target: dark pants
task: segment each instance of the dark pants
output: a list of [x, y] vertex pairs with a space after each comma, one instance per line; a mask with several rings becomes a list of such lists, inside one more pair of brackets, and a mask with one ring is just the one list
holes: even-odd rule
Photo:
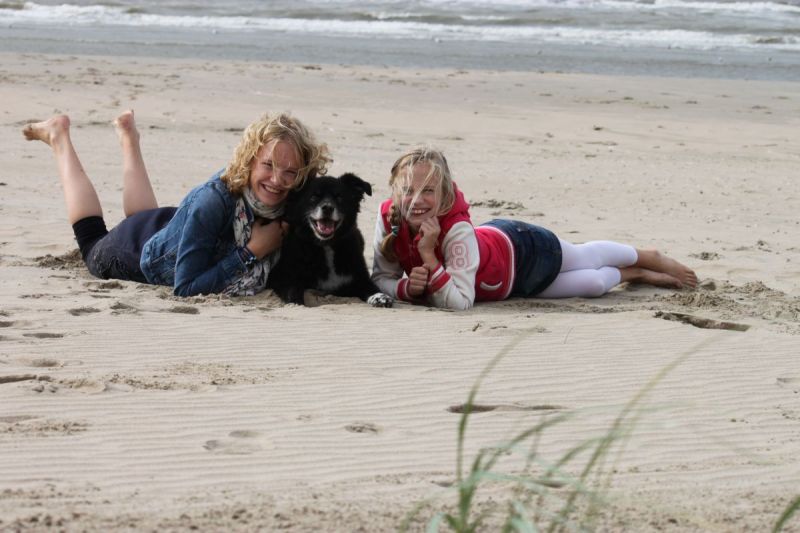
[[536, 296], [550, 285], [558, 275], [562, 264], [562, 254], [560, 242], [557, 236], [545, 228], [519, 221], [500, 219], [494, 219], [482, 225], [492, 226], [502, 231], [508, 236], [514, 246], [515, 258], [515, 278], [510, 297], [529, 297]]
[[80, 220], [72, 226], [84, 261], [91, 274], [101, 279], [115, 279], [148, 283], [139, 265], [142, 250], [145, 243], [171, 220], [177, 208], [165, 207], [140, 212], [126, 218], [109, 232], [102, 217], [88, 217]]

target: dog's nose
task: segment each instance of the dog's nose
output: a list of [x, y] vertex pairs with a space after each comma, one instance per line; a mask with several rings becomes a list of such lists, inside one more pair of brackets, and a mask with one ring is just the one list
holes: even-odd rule
[[329, 217], [333, 214], [334, 210], [334, 209], [331, 205], [327, 204], [321, 206], [321, 209], [324, 217]]

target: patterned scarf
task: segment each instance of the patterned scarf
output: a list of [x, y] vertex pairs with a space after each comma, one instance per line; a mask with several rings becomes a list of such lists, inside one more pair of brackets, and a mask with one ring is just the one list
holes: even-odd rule
[[246, 187], [243, 192], [242, 198], [247, 204], [255, 215], [265, 219], [272, 220], [279, 218], [284, 212], [285, 203], [282, 203], [274, 207], [269, 206], [260, 201], [253, 192], [250, 187]]
[[[252, 226], [256, 216], [269, 220], [273, 220], [280, 217], [284, 211], [284, 204], [274, 207], [268, 206], [257, 199], [251, 189], [245, 188], [241, 197], [237, 199], [233, 222], [233, 227], [236, 245], [241, 247], [247, 244], [251, 236]], [[266, 287], [268, 275], [279, 259], [280, 251], [279, 249], [257, 262], [237, 278], [222, 292], [230, 296], [251, 296], [263, 291]]]

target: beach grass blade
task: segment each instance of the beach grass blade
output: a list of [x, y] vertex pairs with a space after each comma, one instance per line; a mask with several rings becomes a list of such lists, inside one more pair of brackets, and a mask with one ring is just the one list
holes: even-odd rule
[[[512, 352], [531, 332], [524, 332], [513, 339], [488, 362], [471, 387], [459, 421], [457, 435], [456, 479], [457, 509], [455, 513], [439, 512], [428, 522], [426, 532], [435, 533], [444, 525], [459, 533], [471, 533], [483, 529], [487, 520], [498, 506], [488, 505], [479, 510], [475, 497], [482, 486], [504, 484], [512, 486], [513, 496], [506, 505], [501, 531], [526, 533], [542, 531], [555, 532], [589, 529], [599, 511], [606, 503], [600, 492], [609, 488], [613, 470], [606, 472], [604, 466], [608, 454], [619, 445], [620, 456], [644, 410], [640, 405], [644, 399], [665, 377], [688, 357], [714, 341], [716, 337], [707, 338], [671, 361], [651, 379], [624, 405], [606, 432], [598, 437], [588, 438], [567, 450], [554, 462], [545, 461], [538, 453], [540, 440], [546, 430], [573, 417], [574, 413], [564, 412], [543, 414], [538, 422], [518, 433], [509, 440], [496, 446], [479, 449], [466, 472], [464, 468], [466, 432], [475, 404], [475, 400], [484, 380], [505, 356]], [[514, 454], [524, 456], [524, 466], [521, 473], [505, 473], [497, 470], [501, 458]], [[800, 506], [800, 498], [786, 510], [776, 526], [776, 532]], [[588, 457], [576, 475], [569, 474], [567, 467], [588, 453]], [[406, 529], [410, 521], [423, 507], [420, 503], [404, 523]], [[576, 522], [575, 515], [581, 501], [587, 506]], [[557, 500], [560, 507], [552, 511], [551, 499]], [[541, 471], [537, 475], [534, 471], [534, 465]], [[567, 488], [567, 493], [553, 492]]]
[[800, 496], [798, 496], [789, 504], [776, 523], [773, 529], [773, 533], [777, 533], [781, 531], [786, 524], [791, 518], [800, 508]]

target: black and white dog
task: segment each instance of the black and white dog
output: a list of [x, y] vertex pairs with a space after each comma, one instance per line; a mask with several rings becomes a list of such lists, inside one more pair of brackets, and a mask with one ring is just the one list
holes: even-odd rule
[[372, 195], [371, 185], [350, 172], [338, 178], [326, 176], [311, 179], [288, 199], [284, 217], [290, 226], [281, 248], [279, 261], [269, 276], [269, 285], [284, 302], [304, 304], [304, 290], [316, 289], [328, 294], [339, 296], [355, 296], [375, 307], [392, 307], [393, 299], [380, 291], [370, 278], [364, 257], [364, 239], [357, 226], [357, 218], [364, 195]]

